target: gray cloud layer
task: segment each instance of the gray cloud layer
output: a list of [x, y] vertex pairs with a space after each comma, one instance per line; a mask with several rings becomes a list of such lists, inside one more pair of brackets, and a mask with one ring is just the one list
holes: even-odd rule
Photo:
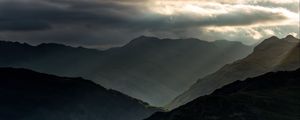
[[[262, 32], [266, 29], [279, 34], [298, 33], [294, 25], [297, 20], [292, 20], [292, 16], [297, 14], [295, 7], [291, 8], [284, 8], [289, 4], [295, 5], [295, 3], [275, 3], [271, 1], [258, 3], [248, 2], [241, 4], [235, 4], [231, 1], [214, 3], [194, 0], [193, 1], [173, 0], [163, 3], [158, 0], [149, 1], [147, 0], [113, 0], [109, 1], [99, 0], [0, 0], [0, 39], [15, 40], [32, 43], [51, 42], [55, 42], [64, 43], [72, 45], [80, 45], [92, 47], [107, 47], [120, 45], [124, 44], [133, 38], [142, 35], [151, 35], [161, 37], [170, 37], [174, 38], [187, 37], [194, 37], [211, 40], [216, 39], [223, 39], [242, 40], [246, 43], [252, 43], [255, 38], [250, 35], [261, 34], [256, 36], [258, 39], [269, 35]], [[281, 26], [285, 28], [290, 26], [292, 29], [281, 29]], [[213, 27], [219, 27], [212, 31]], [[235, 36], [227, 33], [236, 34]], [[239, 34], [245, 34], [244, 36]]]

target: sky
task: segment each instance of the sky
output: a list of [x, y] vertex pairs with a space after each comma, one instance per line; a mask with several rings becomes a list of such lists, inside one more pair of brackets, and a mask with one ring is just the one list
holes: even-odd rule
[[209, 41], [224, 39], [234, 41], [239, 41], [245, 44], [254, 44], [264, 39], [275, 35], [279, 37], [283, 37], [289, 34], [299, 37], [299, 0], [0, 0], [0, 40], [25, 42], [33, 44], [46, 43], [52, 42], [76, 46], [82, 46], [100, 49], [124, 45], [134, 38], [142, 35], [163, 38], [196, 38]]

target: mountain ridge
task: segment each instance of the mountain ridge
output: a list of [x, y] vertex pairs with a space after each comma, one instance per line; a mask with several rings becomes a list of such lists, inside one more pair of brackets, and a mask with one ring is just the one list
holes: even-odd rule
[[[142, 36], [121, 47], [101, 51], [90, 49], [69, 47], [67, 46], [48, 43], [35, 46], [30, 46], [22, 47], [22, 44], [14, 45], [7, 47], [0, 43], [0, 56], [8, 56], [4, 58], [0, 58], [0, 67], [11, 67], [26, 68], [41, 72], [70, 77], [76, 77], [80, 76], [91, 80], [108, 88], [112, 88], [134, 97], [150, 103], [156, 106], [162, 106], [166, 104], [179, 94], [184, 91], [200, 77], [213, 72], [225, 64], [245, 56], [251, 52], [253, 48], [242, 44], [236, 44], [236, 42], [218, 42], [218, 43], [203, 41], [195, 39], [161, 39], [153, 37]], [[206, 51], [212, 51], [209, 53]], [[161, 94], [157, 94], [159, 91]]]
[[59, 120], [74, 119], [96, 120], [100, 119], [105, 120], [139, 120], [148, 116], [159, 109], [152, 107], [138, 99], [133, 98], [114, 90], [109, 90], [88, 80], [80, 78], [59, 77], [52, 75], [36, 72], [30, 70], [18, 68], [0, 68], [0, 77], [1, 81], [0, 94], [1, 98], [0, 103], [2, 107], [0, 109], [0, 118], [3, 119], [26, 120], [51, 120], [55, 119]]
[[226, 85], [219, 89], [215, 90], [212, 94], [204, 96], [199, 97], [190, 102], [171, 111], [167, 112], [158, 112], [153, 115], [146, 120], [210, 120], [214, 119], [223, 120], [297, 120], [299, 117], [299, 103], [300, 99], [298, 95], [300, 88], [300, 69], [293, 71], [287, 71], [271, 72], [255, 77], [246, 79], [242, 81], [238, 80], [230, 84]]
[[[260, 44], [254, 48], [253, 53], [242, 59], [226, 65], [214, 73], [207, 76], [198, 80], [190, 89], [179, 96], [171, 102], [168, 106], [169, 109], [172, 109], [184, 104], [200, 96], [206, 95], [212, 93], [216, 89], [220, 88], [224, 85], [228, 84], [236, 80], [243, 80], [247, 78], [257, 76], [269, 72], [273, 71], [294, 70], [300, 66], [300, 58], [299, 60], [300, 55], [299, 50], [300, 52], [300, 40], [296, 38], [290, 36], [280, 39], [274, 36], [267, 39]], [[283, 59], [284, 61], [288, 56], [289, 55], [291, 59], [286, 63], [287, 65], [282, 64]], [[295, 42], [289, 42], [291, 41], [297, 41]], [[292, 62], [294, 64], [288, 64]]]

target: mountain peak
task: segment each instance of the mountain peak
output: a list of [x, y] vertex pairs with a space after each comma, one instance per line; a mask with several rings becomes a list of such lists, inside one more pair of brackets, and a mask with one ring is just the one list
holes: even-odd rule
[[280, 39], [276, 36], [271, 36], [271, 37], [266, 40], [278, 40]]
[[299, 43], [300, 41], [300, 40], [292, 35], [289, 35], [284, 38], [283, 39], [283, 40], [294, 43]]
[[126, 46], [135, 46], [139, 44], [142, 44], [146, 42], [153, 41], [157, 41], [161, 39], [154, 37], [143, 36], [139, 36], [141, 37], [138, 37], [129, 42]]
[[145, 36], [142, 36], [138, 37], [132, 40], [133, 41], [139, 41], [152, 40], [159, 40], [159, 38], [155, 37]]
[[265, 41], [273, 41], [282, 40], [276, 36], [271, 36], [271, 37], [264, 40]]
[[297, 39], [292, 35], [288, 35], [284, 38], [287, 39]]
[[279, 44], [285, 41], [275, 36], [273, 36], [271, 37], [266, 39], [258, 45], [255, 47], [254, 51], [263, 51], [265, 49], [269, 48], [271, 46], [281, 45]]

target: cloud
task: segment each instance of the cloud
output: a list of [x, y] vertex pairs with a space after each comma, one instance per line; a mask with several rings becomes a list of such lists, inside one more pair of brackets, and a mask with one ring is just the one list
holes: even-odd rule
[[249, 25], [257, 23], [274, 22], [284, 21], [290, 19], [296, 19], [292, 17], [299, 15], [284, 8], [272, 8], [260, 6], [251, 5], [237, 4], [228, 4], [214, 3], [206, 2], [208, 3], [198, 2], [194, 2], [196, 1], [189, 2], [178, 0], [175, 2], [166, 1], [168, 2], [161, 1], [152, 3], [157, 7], [154, 7], [151, 10], [160, 14], [172, 17], [172, 21], [175, 18], [181, 17], [185, 20], [181, 20], [184, 22], [190, 23], [194, 21], [203, 26], [213, 25], [217, 26], [236, 25]]
[[50, 29], [51, 28], [49, 24], [42, 21], [38, 21], [30, 20], [31, 21], [23, 20], [0, 20], [0, 31], [22, 31], [26, 32], [27, 31], [39, 30], [43, 30]]
[[[276, 35], [292, 33], [299, 33], [295, 27], [299, 26], [299, 20], [298, 13], [299, 1], [295, 0], [286, 1], [280, 0], [224, 0], [220, 2], [220, 0], [207, 1], [201, 0], [112, 0], [108, 1], [98, 0], [0, 0], [0, 39], [24, 41], [37, 44], [43, 42], [56, 42], [74, 45], [93, 46], [116, 46], [124, 44], [133, 38], [142, 35], [151, 35], [159, 37], [169, 37], [173, 38], [190, 37], [195, 37], [205, 39], [229, 39], [251, 43], [258, 42], [255, 40], [269, 36], [272, 30]], [[260, 30], [260, 28], [265, 28], [269, 30]], [[214, 35], [210, 35], [213, 30]]]

